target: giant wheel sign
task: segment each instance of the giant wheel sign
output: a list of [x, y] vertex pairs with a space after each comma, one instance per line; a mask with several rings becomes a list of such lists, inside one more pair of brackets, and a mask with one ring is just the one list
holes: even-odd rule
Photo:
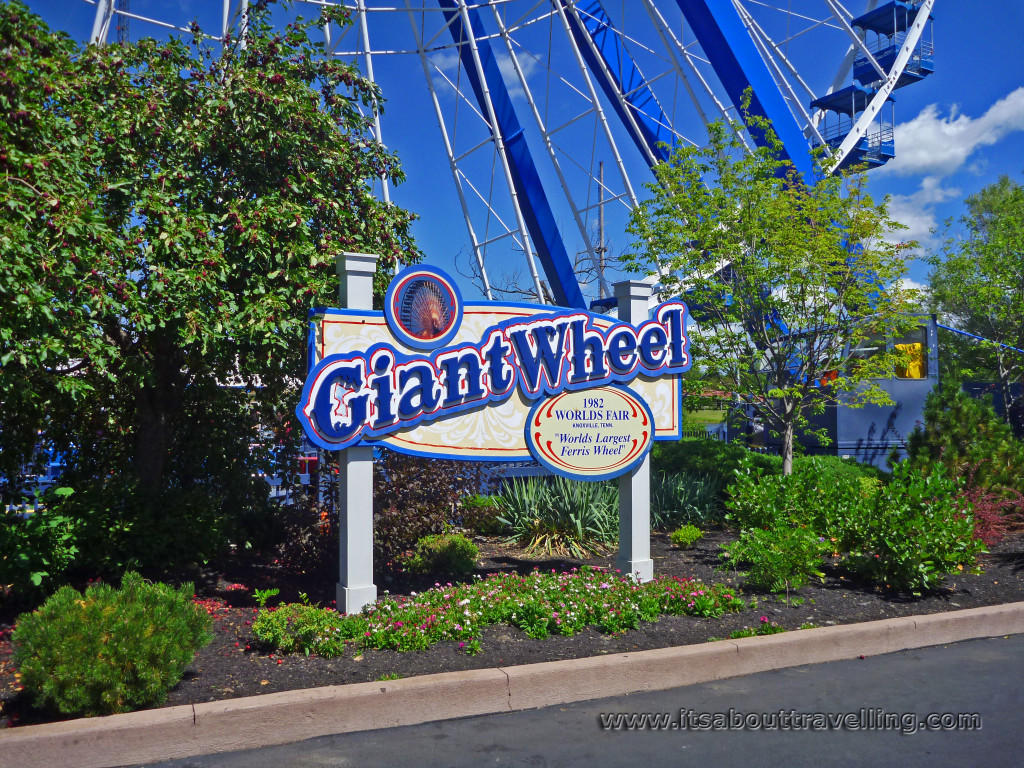
[[310, 440], [325, 450], [339, 450], [358, 445], [383, 445], [408, 454], [452, 459], [518, 461], [534, 457], [553, 472], [578, 479], [609, 479], [633, 470], [649, 451], [653, 440], [678, 439], [681, 434], [681, 388], [678, 375], [690, 368], [686, 305], [675, 300], [659, 305], [648, 320], [634, 325], [583, 310], [501, 302], [463, 303], [454, 281], [441, 270], [417, 266], [396, 275], [387, 293], [384, 311], [326, 309], [315, 313], [311, 323], [310, 348], [311, 367], [296, 412]]

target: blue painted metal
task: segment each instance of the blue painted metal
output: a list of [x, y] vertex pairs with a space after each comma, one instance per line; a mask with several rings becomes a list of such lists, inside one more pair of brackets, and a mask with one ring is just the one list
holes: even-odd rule
[[[476, 40], [481, 65], [500, 134], [507, 151], [512, 178], [531, 240], [540, 260], [557, 304], [586, 310], [587, 306], [574, 271], [572, 259], [568, 255], [537, 169], [495, 56], [488, 41], [484, 39], [485, 32], [474, 8], [470, 5], [471, 31]], [[451, 36], [458, 47], [461, 62], [482, 111], [486, 114], [483, 82], [479, 78], [468, 41], [470, 35], [464, 28], [456, 0], [436, 0], [444, 13]]]
[[996, 344], [997, 346], [1024, 354], [1024, 349], [1019, 348], [993, 341], [977, 335], [941, 324], [937, 324], [937, 327], [949, 331], [971, 338], [987, 342], [992, 344]]
[[[651, 167], [655, 162], [667, 160], [675, 144], [675, 136], [669, 128], [669, 121], [658, 103], [645, 78], [624, 46], [610, 18], [598, 0], [576, 5], [577, 14], [569, 14], [570, 26], [578, 48], [634, 143]], [[619, 99], [619, 93], [633, 109], [628, 116]], [[591, 45], [591, 41], [598, 51], [596, 55]], [[604, 66], [598, 60], [599, 54]]]
[[[874, 40], [866, 40], [867, 46], [875, 60], [885, 71], [890, 71], [906, 40], [906, 31], [916, 18], [917, 9], [913, 4], [899, 0], [894, 0], [851, 21], [851, 26], [875, 35]], [[894, 87], [900, 88], [921, 80], [934, 72], [933, 42], [922, 39], [918, 43], [909, 61], [901, 73]], [[863, 52], [859, 52], [853, 62], [853, 78], [863, 85], [869, 85], [882, 79]]]
[[910, 3], [903, 0], [893, 0], [851, 20], [851, 26], [885, 35], [890, 35], [907, 30], [916, 16], [916, 8]]
[[[834, 113], [841, 116], [838, 122], [831, 125], [826, 121], [820, 128], [822, 136], [830, 147], [837, 148], [845, 141], [858, 114], [864, 111], [877, 91], [855, 83], [814, 100], [810, 104], [811, 108]], [[871, 168], [881, 166], [894, 156], [894, 134], [891, 120], [885, 121], [880, 111], [877, 123], [872, 123], [874, 128], [863, 135], [845, 157], [839, 168], [864, 164]], [[890, 97], [885, 100], [891, 105], [894, 100]]]
[[[930, 41], [920, 40], [896, 83], [895, 88], [901, 88], [924, 79], [935, 71], [933, 52], [933, 46]], [[886, 71], [890, 71], [906, 40], [905, 33], [900, 33], [891, 38], [881, 37], [868, 45], [877, 63]], [[853, 76], [856, 81], [866, 86], [880, 81], [881, 77], [863, 53], [859, 53], [853, 61]]]
[[857, 84], [853, 84], [816, 99], [810, 103], [811, 108], [824, 110], [852, 116], [863, 111], [870, 102], [875, 93], [875, 89], [869, 89]]
[[865, 463], [871, 463], [880, 468], [885, 468], [889, 453], [895, 450], [901, 459], [906, 455], [906, 439], [920, 421], [926, 398], [939, 383], [939, 355], [937, 329], [934, 316], [924, 316], [919, 319], [925, 334], [927, 369], [925, 378], [917, 379], [892, 377], [873, 381], [891, 397], [892, 405], [866, 405], [860, 408], [842, 406], [837, 409], [834, 453], [840, 457], [849, 456]]
[[[810, 179], [814, 172], [808, 141], [792, 113], [732, 3], [721, 0], [677, 0], [679, 7], [697, 36], [703, 50], [735, 107], [741, 109], [745, 91], [749, 87], [752, 91], [749, 113], [769, 119], [776, 134], [782, 142], [786, 156], [803, 176]], [[751, 131], [752, 138], [760, 147], [765, 144], [764, 137], [756, 131]]]

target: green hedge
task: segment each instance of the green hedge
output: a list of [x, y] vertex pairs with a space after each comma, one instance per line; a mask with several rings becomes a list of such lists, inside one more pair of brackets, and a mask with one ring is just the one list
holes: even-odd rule
[[780, 474], [782, 469], [781, 457], [754, 453], [740, 445], [699, 438], [688, 438], [676, 442], [660, 441], [655, 443], [651, 455], [652, 473], [683, 474], [709, 477], [722, 489], [732, 480], [733, 474], [745, 457], [749, 457], [754, 466], [768, 474]]
[[[718, 483], [723, 490], [733, 481], [736, 471], [744, 461], [764, 475], [782, 475], [782, 457], [774, 455], [756, 453], [737, 443], [724, 443], [716, 440], [697, 438], [688, 438], [676, 442], [662, 441], [656, 442], [652, 451], [652, 472], [657, 473], [698, 475], [707, 477]], [[810, 472], [822, 477], [824, 482], [831, 482], [843, 478], [882, 480], [887, 477], [886, 473], [870, 465], [862, 464], [852, 459], [842, 459], [832, 456], [804, 456], [798, 455], [794, 457], [793, 472], [797, 474]]]
[[14, 660], [22, 681], [37, 706], [52, 706], [63, 714], [92, 716], [125, 712], [161, 704], [169, 690], [179, 681], [197, 651], [211, 640], [209, 615], [193, 602], [193, 584], [185, 584], [179, 590], [163, 584], [146, 582], [135, 572], [125, 574], [120, 590], [101, 582], [89, 586], [84, 595], [71, 587], [62, 587], [38, 610], [20, 616], [13, 636]]

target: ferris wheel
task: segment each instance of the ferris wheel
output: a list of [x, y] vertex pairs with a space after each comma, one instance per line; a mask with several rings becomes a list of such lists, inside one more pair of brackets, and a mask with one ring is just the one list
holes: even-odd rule
[[[894, 156], [893, 91], [921, 80], [934, 70], [931, 18], [935, 0], [859, 0], [856, 10], [837, 0], [327, 0], [299, 0], [291, 11], [311, 18], [325, 5], [345, 5], [354, 23], [322, 29], [327, 54], [357, 61], [363, 73], [380, 84], [388, 104], [374, 124], [378, 139], [399, 153], [411, 181], [392, 191], [385, 180], [376, 181], [378, 194], [426, 216], [445, 216], [465, 234], [450, 233], [451, 250], [462, 252], [464, 268], [489, 300], [518, 290], [531, 299], [582, 308], [609, 294], [613, 263], [607, 231], [621, 233], [655, 165], [681, 144], [703, 145], [711, 120], [739, 121], [745, 91], [751, 90], [750, 112], [768, 118], [798, 171], [813, 174], [809, 150], [820, 146], [837, 169], [856, 164], [878, 167]], [[192, 19], [216, 37], [245, 22], [249, 0], [171, 4], [147, 0], [94, 0], [93, 41], [132, 37], [185, 29]], [[744, 141], [753, 148], [762, 138], [748, 133]], [[412, 168], [432, 168], [419, 179]]]

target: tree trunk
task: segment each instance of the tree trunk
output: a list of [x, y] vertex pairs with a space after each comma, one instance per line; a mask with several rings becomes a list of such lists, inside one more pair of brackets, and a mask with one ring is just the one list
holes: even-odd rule
[[144, 492], [156, 492], [162, 487], [171, 439], [173, 420], [181, 409], [183, 382], [181, 351], [168, 344], [156, 344], [151, 379], [138, 390], [136, 397], [136, 446], [134, 460], [135, 473]]
[[1002, 417], [1004, 422], [1011, 423], [1011, 418], [1010, 407], [1013, 399], [1011, 392], [1011, 371], [1004, 364], [1004, 357], [1001, 351], [997, 356], [999, 383], [1003, 401], [1003, 412]]
[[168, 445], [167, 416], [165, 410], [160, 405], [156, 387], [143, 387], [137, 397], [137, 415], [135, 461], [135, 473], [144, 491], [155, 491], [160, 487], [164, 472]]
[[783, 475], [789, 475], [792, 473], [794, 444], [794, 426], [793, 422], [790, 418], [784, 425], [783, 434], [782, 456], [783, 458]]

